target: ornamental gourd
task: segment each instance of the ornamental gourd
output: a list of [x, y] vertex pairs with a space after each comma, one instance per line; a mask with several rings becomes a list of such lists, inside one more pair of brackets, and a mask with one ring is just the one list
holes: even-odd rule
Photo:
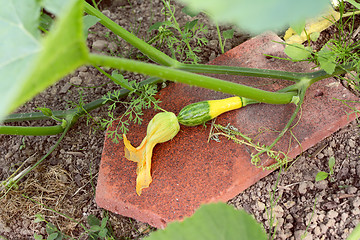
[[223, 113], [236, 109], [243, 107], [251, 102], [245, 101], [249, 99], [247, 99], [240, 97], [232, 97], [224, 99], [203, 101], [191, 104], [184, 107], [179, 113], [177, 117], [179, 122], [180, 123], [186, 126], [194, 126], [202, 124], [218, 116]]

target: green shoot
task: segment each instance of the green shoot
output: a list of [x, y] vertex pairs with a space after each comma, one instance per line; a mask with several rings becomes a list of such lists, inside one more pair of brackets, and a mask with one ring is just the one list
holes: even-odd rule
[[331, 180], [329, 181], [334, 181], [334, 179], [332, 177], [334, 173], [335, 159], [332, 155], [329, 159], [328, 163], [329, 171], [327, 172], [322, 171], [318, 172], [315, 178], [316, 182], [324, 180], [328, 178]]
[[109, 240], [114, 239], [112, 229], [110, 225], [109, 227], [109, 217], [107, 213], [107, 211], [105, 215], [101, 220], [95, 216], [91, 214], [87, 217], [87, 221], [90, 226], [89, 233], [89, 239], [94, 240], [101, 239], [105, 239]]
[[[175, 17], [175, 7], [171, 4], [169, 0], [162, 0], [164, 5], [162, 12], [167, 20], [163, 22], [158, 22], [154, 24], [150, 27], [148, 31], [157, 30], [158, 33], [151, 39], [147, 42], [150, 44], [157, 42], [160, 48], [164, 43], [170, 51], [173, 59], [177, 59], [177, 58], [184, 62], [198, 63], [200, 60], [196, 53], [201, 51], [200, 47], [207, 44], [207, 39], [199, 35], [207, 33], [207, 27], [202, 24], [198, 24], [198, 19], [188, 22], [184, 26], [180, 26]], [[195, 40], [196, 47], [191, 47], [190, 42]]]
[[[232, 39], [234, 35], [234, 30], [232, 29], [221, 32], [223, 33], [221, 34], [220, 28], [218, 24], [216, 24], [216, 27], [218, 35], [219, 42], [221, 53], [223, 53], [225, 52], [225, 48], [226, 40], [231, 39]], [[223, 39], [225, 40], [222, 40]]]

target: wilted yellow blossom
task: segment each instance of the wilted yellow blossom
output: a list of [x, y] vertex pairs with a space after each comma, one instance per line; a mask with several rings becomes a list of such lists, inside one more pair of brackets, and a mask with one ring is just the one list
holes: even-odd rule
[[330, 26], [332, 25], [340, 19], [340, 13], [336, 11], [331, 7], [328, 11], [321, 16], [318, 17], [313, 19], [308, 20], [308, 21], [305, 27], [306, 31], [302, 31], [301, 35], [298, 35], [291, 27], [287, 30], [285, 34], [284, 39], [288, 44], [298, 43], [301, 44], [305, 41], [307, 40], [307, 35], [309, 35], [316, 32], [321, 32], [326, 29]]
[[126, 135], [123, 135], [124, 142], [125, 148], [125, 157], [129, 160], [137, 162], [137, 168], [136, 191], [139, 196], [143, 188], [147, 188], [152, 181], [151, 172], [151, 161], [152, 153], [154, 146], [158, 143], [162, 143], [171, 140], [179, 132], [180, 128], [177, 118], [175, 114], [171, 112], [162, 112], [155, 115], [148, 125], [147, 130], [147, 134], [139, 146], [136, 148], [132, 146], [129, 140], [127, 140]]

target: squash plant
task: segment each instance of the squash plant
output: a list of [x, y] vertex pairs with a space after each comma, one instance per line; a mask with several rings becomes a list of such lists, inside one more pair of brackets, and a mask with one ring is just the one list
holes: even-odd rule
[[[140, 83], [140, 85], [154, 84], [164, 79], [210, 89], [238, 96], [250, 103], [288, 104], [293, 102], [297, 106], [288, 123], [271, 145], [253, 157], [257, 157], [266, 151], [271, 149], [290, 127], [301, 107], [307, 88], [316, 82], [331, 76], [342, 74], [356, 69], [356, 64], [338, 64], [330, 71], [321, 70], [307, 73], [225, 66], [216, 66], [197, 64], [188, 64], [182, 63], [172, 58], [138, 38], [108, 18], [97, 9], [82, 0], [66, 0], [62, 1], [52, 0], [0, 0], [1, 5], [0, 16], [0, 37], [2, 41], [0, 48], [0, 122], [9, 122], [52, 118], [59, 122], [58, 125], [45, 127], [0, 126], [0, 134], [31, 135], [48, 135], [62, 133], [60, 140], [80, 117], [92, 110], [102, 106], [111, 100], [98, 99], [86, 104], [82, 108], [63, 111], [52, 111], [43, 107], [42, 112], [10, 114], [15, 109], [52, 84], [82, 65], [92, 65], [101, 70], [98, 66], [109, 67], [123, 71], [129, 71], [151, 76], [149, 79]], [[236, 24], [254, 33], [270, 28], [280, 27], [289, 22], [297, 21], [303, 18], [318, 12], [325, 6], [328, 0], [320, 0], [315, 3], [311, 0], [297, 1], [290, 1], [286, 0], [276, 1], [259, 0], [255, 1], [242, 1], [226, 0], [229, 2], [205, 1], [191, 1], [183, 0], [192, 8], [196, 10], [204, 10], [218, 22], [226, 22]], [[84, 26], [83, 18], [84, 12], [114, 33], [138, 49], [152, 60], [155, 64], [128, 59], [90, 53], [87, 47], [84, 30], [90, 26]], [[196, 73], [225, 74], [270, 78], [293, 82], [294, 84], [275, 92], [266, 91], [251, 87], [222, 80]], [[55, 15], [55, 22], [49, 31], [39, 32], [39, 19], [42, 8]], [[135, 88], [110, 76], [112, 80], [118, 82], [122, 88], [117, 97], [125, 96]], [[251, 12], [243, 9], [254, 9], [265, 14], [256, 14], [255, 20]], [[241, 10], [242, 14], [232, 14], [233, 5]], [[280, 15], [277, 7], [285, 6]], [[248, 16], [251, 21], [244, 21], [243, 16]], [[266, 21], [263, 26], [259, 20]], [[269, 10], [269, 4], [275, 7]], [[289, 3], [294, 3], [295, 8]]]
[[[288, 123], [275, 141], [269, 146], [270, 150], [288, 129], [299, 111], [307, 89], [314, 83], [328, 77], [345, 73], [357, 69], [354, 64], [337, 64], [331, 72], [322, 70], [306, 73], [224, 66], [213, 66], [198, 64], [184, 64], [168, 56], [127, 31], [104, 15], [99, 10], [82, 0], [0, 0], [0, 79], [0, 122], [9, 122], [29, 120], [48, 119], [52, 118], [59, 121], [58, 125], [47, 127], [34, 127], [0, 126], [0, 134], [31, 135], [47, 135], [63, 133], [58, 142], [43, 158], [27, 171], [28, 172], [42, 162], [58, 144], [74, 123], [84, 114], [96, 108], [103, 106], [107, 102], [100, 98], [84, 105], [82, 109], [75, 109], [64, 111], [52, 111], [45, 109], [39, 113], [29, 113], [9, 114], [20, 106], [42, 91], [82, 65], [88, 65], [109, 67], [123, 71], [129, 71], [152, 76], [140, 85], [154, 84], [164, 79], [210, 89], [238, 96], [249, 101], [273, 104], [296, 104], [296, 108]], [[258, 33], [265, 30], [283, 28], [286, 24], [296, 22], [319, 13], [327, 3], [327, 0], [275, 0], [238, 1], [234, 0], [218, 1], [198, 0], [200, 1], [181, 0], [191, 8], [205, 11], [218, 22], [235, 24], [252, 33]], [[155, 64], [128, 59], [90, 53], [86, 44], [83, 19], [84, 12], [97, 18], [101, 24], [132, 45], [152, 60]], [[276, 92], [271, 92], [202, 75], [196, 73], [226, 74], [279, 79], [293, 82], [293, 84]], [[39, 32], [39, 19], [42, 8], [51, 13], [57, 18], [49, 31]], [[132, 86], [120, 83], [122, 88], [119, 95], [124, 96], [133, 90]]]

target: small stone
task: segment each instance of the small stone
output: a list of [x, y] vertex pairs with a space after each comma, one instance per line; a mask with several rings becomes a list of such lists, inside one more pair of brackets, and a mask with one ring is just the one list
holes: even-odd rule
[[81, 85], [82, 81], [83, 80], [79, 77], [73, 77], [70, 79], [70, 83], [76, 85]]
[[55, 85], [51, 87], [50, 90], [50, 94], [54, 96], [55, 95], [56, 95], [58, 90], [56, 86]]
[[349, 215], [349, 214], [345, 212], [341, 214], [341, 218], [343, 221], [347, 220], [347, 219]]
[[108, 10], [103, 10], [102, 12], [106, 17], [110, 18], [111, 12]]
[[305, 221], [305, 223], [306, 225], [312, 223], [316, 223], [317, 219], [317, 214], [313, 212], [311, 212], [307, 214], [305, 218], [306, 223]]
[[349, 139], [348, 141], [348, 145], [352, 148], [355, 148], [356, 145], [354, 140], [353, 139]]
[[299, 185], [299, 186], [298, 190], [300, 194], [305, 194], [307, 191], [307, 183], [305, 182], [301, 182]]
[[78, 71], [81, 72], [86, 72], [88, 68], [86, 66], [82, 66], [78, 68]]
[[327, 232], [327, 231], [329, 227], [327, 225], [323, 224], [320, 225], [321, 233], [324, 234]]
[[324, 158], [324, 154], [323, 153], [319, 153], [318, 155], [317, 153], [317, 158], [319, 159], [323, 159]]
[[327, 217], [331, 219], [336, 218], [337, 217], [339, 213], [333, 210], [331, 210], [327, 213]]
[[97, 41], [93, 42], [92, 47], [94, 50], [100, 51], [103, 50], [108, 47], [108, 42], [104, 40], [96, 40]]
[[259, 211], [264, 211], [265, 209], [265, 204], [259, 201], [258, 200], [257, 205]]
[[68, 91], [71, 87], [72, 86], [70, 82], [66, 82], [64, 86], [60, 89], [59, 93], [63, 93], [62, 94], [69, 92]]
[[315, 187], [319, 189], [324, 190], [328, 188], [328, 181], [326, 180], [321, 180], [323, 181], [319, 181], [315, 183]]
[[339, 179], [343, 179], [343, 180], [348, 178], [349, 176], [348, 177], [349, 173], [349, 168], [347, 167], [343, 167], [343, 169], [342, 167], [338, 173], [337, 178]]
[[218, 40], [210, 40], [208, 46], [212, 49], [217, 49], [218, 48], [218, 44], [219, 44]]
[[289, 229], [293, 228], [293, 224], [291, 223], [287, 223], [284, 225], [284, 229]]
[[334, 219], [329, 219], [329, 220], [326, 224], [327, 227], [334, 227], [336, 223], [336, 220]]
[[333, 147], [329, 147], [324, 150], [324, 154], [329, 157], [334, 156], [334, 152], [332, 148]]
[[273, 212], [275, 217], [280, 218], [283, 216], [284, 212], [283, 208], [281, 206], [277, 205], [273, 208]]
[[321, 235], [321, 230], [319, 226], [316, 226], [314, 230], [314, 234], [317, 236]]
[[210, 61], [214, 60], [216, 58], [216, 54], [213, 50], [210, 55], [209, 60]]
[[288, 201], [284, 203], [284, 205], [286, 209], [290, 209], [292, 207], [296, 204], [295, 201]]
[[350, 194], [355, 194], [357, 192], [357, 188], [353, 186], [351, 186], [347, 189], [347, 193]]
[[352, 214], [355, 215], [360, 215], [360, 209], [359, 208], [355, 208], [354, 210], [353, 208]]
[[360, 197], [358, 197], [354, 199], [353, 203], [352, 203], [354, 208], [358, 208], [360, 205]]
[[275, 222], [274, 220], [274, 227], [277, 226], [275, 227], [281, 228], [283, 226], [284, 222], [284, 218], [280, 218], [282, 217], [278, 218], [277, 218]]

